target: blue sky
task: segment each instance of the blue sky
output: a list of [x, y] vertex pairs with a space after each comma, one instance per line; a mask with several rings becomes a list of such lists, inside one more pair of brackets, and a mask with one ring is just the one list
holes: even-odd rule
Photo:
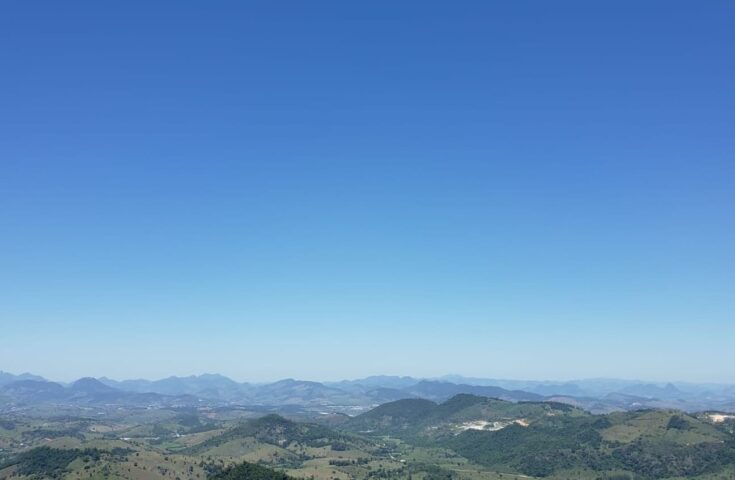
[[380, 373], [428, 376], [447, 374], [543, 379], [613, 376], [642, 379], [735, 382], [735, 88], [733, 2], [654, 1], [372, 2], [275, 1], [249, 2], [5, 2], [0, 9], [0, 370], [29, 371], [64, 380], [90, 374], [124, 378], [219, 372], [240, 380], [331, 379]]

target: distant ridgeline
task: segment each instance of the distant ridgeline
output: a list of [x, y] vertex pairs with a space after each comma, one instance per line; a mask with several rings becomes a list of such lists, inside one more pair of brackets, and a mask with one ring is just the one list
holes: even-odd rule
[[31, 374], [14, 375], [0, 371], [0, 412], [5, 408], [47, 405], [101, 406], [107, 405], [173, 407], [225, 406], [229, 405], [309, 407], [350, 413], [397, 400], [417, 398], [443, 402], [458, 394], [468, 394], [511, 401], [557, 401], [580, 407], [593, 413], [608, 413], [612, 411], [646, 408], [664, 408], [691, 412], [713, 410], [735, 413], [735, 385], [691, 384], [655, 384], [610, 380], [582, 380], [571, 383], [548, 383], [449, 377], [444, 380], [430, 380], [407, 377], [379, 376], [325, 383], [290, 379], [264, 384], [240, 383], [221, 375], [211, 374], [183, 377], [170, 377], [158, 380], [131, 380], [117, 381], [106, 378], [82, 378], [68, 385], [52, 382]]

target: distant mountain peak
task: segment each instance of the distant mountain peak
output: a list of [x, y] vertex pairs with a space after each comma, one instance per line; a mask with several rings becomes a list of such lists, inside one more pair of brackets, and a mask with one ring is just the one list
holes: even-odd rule
[[74, 382], [69, 388], [72, 392], [89, 393], [104, 393], [117, 391], [117, 389], [107, 385], [98, 379], [91, 377], [83, 377]]

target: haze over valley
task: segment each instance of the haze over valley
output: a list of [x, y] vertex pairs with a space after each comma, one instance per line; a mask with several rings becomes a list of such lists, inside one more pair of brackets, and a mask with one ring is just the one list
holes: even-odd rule
[[659, 383], [614, 379], [596, 379], [554, 382], [469, 378], [455, 375], [426, 379], [403, 376], [378, 375], [360, 379], [325, 382], [286, 379], [270, 383], [237, 382], [223, 375], [215, 374], [181, 377], [173, 376], [157, 380], [115, 380], [105, 377], [96, 378], [86, 377], [67, 384], [50, 381], [37, 375], [0, 372], [0, 409], [16, 411], [41, 405], [96, 406], [101, 407], [123, 405], [140, 407], [149, 405], [226, 406], [256, 407], [263, 410], [310, 413], [342, 413], [353, 415], [390, 401], [418, 398], [441, 402], [459, 394], [469, 394], [500, 399], [513, 402], [528, 401], [550, 401], [568, 404], [595, 413], [655, 408], [674, 409], [691, 412], [711, 410], [735, 413], [735, 385], [674, 382]]

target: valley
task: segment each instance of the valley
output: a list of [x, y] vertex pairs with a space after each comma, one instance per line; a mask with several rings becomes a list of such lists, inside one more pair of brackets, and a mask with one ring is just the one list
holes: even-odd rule
[[[567, 404], [545, 401], [512, 401], [460, 393], [442, 402], [412, 398], [389, 402], [356, 416], [305, 410], [271, 413], [255, 408], [210, 405], [157, 407], [113, 406], [71, 406], [51, 408], [49, 404], [4, 411], [0, 419], [0, 479], [175, 479], [248, 478], [262, 473], [317, 480], [365, 479], [488, 480], [533, 478], [595, 480], [699, 479], [706, 480], [735, 478], [735, 420], [722, 412], [687, 413], [673, 410], [639, 410], [597, 415]], [[232, 476], [246, 468], [250, 477]], [[251, 470], [259, 465], [269, 470]]]

